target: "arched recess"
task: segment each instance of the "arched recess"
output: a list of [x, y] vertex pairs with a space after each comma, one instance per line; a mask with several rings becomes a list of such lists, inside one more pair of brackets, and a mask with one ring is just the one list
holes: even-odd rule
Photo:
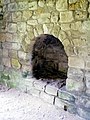
[[31, 59], [32, 65], [32, 73], [34, 77], [38, 79], [42, 78], [47, 79], [65, 79], [65, 81], [67, 77], [68, 63], [68, 58], [65, 52], [64, 47], [61, 41], [57, 38], [52, 35], [48, 34], [43, 34], [39, 36], [34, 38], [35, 43], [34, 43], [32, 51], [32, 61]]

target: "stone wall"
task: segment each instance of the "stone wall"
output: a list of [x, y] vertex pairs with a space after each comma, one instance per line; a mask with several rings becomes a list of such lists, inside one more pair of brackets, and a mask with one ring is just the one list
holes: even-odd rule
[[[83, 117], [88, 117], [88, 112], [90, 107], [90, 103], [88, 99], [88, 97], [90, 94], [90, 33], [89, 35], [90, 29], [90, 0], [34, 0], [36, 1], [30, 0], [3, 0], [3, 11], [4, 15], [3, 20], [3, 26], [0, 33], [0, 71], [1, 81], [10, 86], [17, 86], [22, 77], [26, 77], [29, 72], [30, 75], [31, 67], [31, 53], [34, 42], [33, 38], [38, 36], [41, 34], [51, 34], [56, 37], [61, 41], [64, 46], [65, 51], [68, 57], [68, 77], [66, 83], [66, 90], [73, 93], [73, 95], [79, 96], [74, 100], [76, 101], [73, 105], [79, 104], [80, 106], [77, 112]], [[88, 105], [88, 107], [84, 106], [86, 102]]]

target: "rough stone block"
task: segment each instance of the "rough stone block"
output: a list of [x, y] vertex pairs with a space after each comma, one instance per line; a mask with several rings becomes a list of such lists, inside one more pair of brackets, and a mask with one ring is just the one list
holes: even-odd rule
[[37, 89], [41, 91], [44, 91], [47, 83], [46, 83], [42, 81], [37, 81], [37, 79], [34, 83], [35, 90], [36, 89]]
[[50, 13], [44, 13], [40, 14], [40, 18], [38, 15], [38, 22], [39, 24], [50, 23]]
[[85, 68], [85, 64], [83, 58], [78, 57], [74, 56], [72, 57], [68, 57], [68, 63], [69, 67], [79, 68], [84, 69]]
[[81, 79], [79, 80], [83, 79], [84, 75], [83, 71], [80, 69], [72, 68], [68, 68], [68, 78], [72, 79], [76, 79], [74, 80], [79, 79]]
[[6, 57], [8, 57], [8, 50], [7, 49], [3, 49], [2, 53], [3, 51], [3, 56]]
[[38, 24], [37, 20], [28, 20], [27, 23], [29, 25], [37, 25]]
[[32, 11], [26, 10], [27, 11], [23, 11], [22, 18], [22, 20], [27, 21], [29, 18], [30, 20], [30, 18], [32, 15]]
[[41, 92], [40, 94], [40, 98], [49, 103], [53, 104], [54, 102], [54, 96], [49, 95], [44, 92]]
[[27, 93], [32, 95], [36, 97], [39, 97], [40, 95], [40, 91], [33, 88], [29, 90], [27, 90]]
[[64, 11], [68, 9], [68, 5], [67, 0], [58, 0], [56, 3], [56, 9], [59, 11]]
[[75, 3], [78, 1], [76, 0], [69, 0], [69, 2], [70, 4]]
[[3, 65], [8, 66], [6, 67], [11, 67], [10, 58], [3, 58], [2, 61], [3, 61]]
[[59, 20], [58, 16], [58, 12], [52, 12], [51, 17], [51, 22], [54, 22], [52, 23], [58, 22], [58, 18]]
[[12, 48], [12, 44], [9, 42], [3, 42], [2, 45], [3, 48], [6, 49], [11, 49]]
[[15, 50], [19, 50], [21, 47], [20, 43], [14, 43], [13, 41], [11, 49]]
[[63, 23], [68, 23], [73, 21], [74, 20], [73, 13], [72, 11], [68, 11], [70, 12], [67, 11], [65, 12], [60, 12], [60, 22]]
[[3, 65], [0, 65], [0, 71], [3, 71], [4, 67]]
[[70, 112], [71, 113], [75, 114], [76, 113], [76, 109], [75, 105], [71, 103], [58, 98], [55, 98], [55, 106], [56, 106]]
[[85, 11], [75, 11], [75, 19], [78, 20], [86, 20], [87, 18], [87, 12]]
[[7, 27], [7, 31], [11, 33], [15, 33], [17, 30], [17, 24], [15, 23], [9, 23]]
[[68, 92], [61, 90], [59, 90], [58, 93], [58, 97], [61, 99], [71, 102], [75, 102], [75, 97], [71, 94]]
[[46, 88], [45, 92], [49, 94], [57, 96], [57, 92], [58, 88], [57, 89], [54, 85], [50, 85], [50, 84], [46, 86]]
[[32, 1], [34, 2], [30, 2], [29, 5], [29, 10], [37, 10], [37, 1]]
[[67, 79], [66, 85], [66, 89], [70, 91], [74, 91], [81, 92], [85, 91], [86, 87], [85, 88], [85, 84], [82, 78], [82, 80], [79, 79], [75, 80], [71, 79]]
[[26, 59], [26, 55], [28, 55], [26, 53], [22, 51], [18, 51], [18, 57], [21, 59]]
[[19, 32], [26, 32], [26, 23], [24, 22], [18, 22], [17, 24], [17, 28]]
[[80, 116], [86, 119], [86, 120], [90, 120], [90, 109], [80, 108], [78, 108], [77, 111], [79, 115]]
[[21, 67], [21, 66], [18, 60], [16, 59], [12, 59], [11, 62], [13, 68], [18, 69]]
[[17, 3], [12, 3], [8, 4], [8, 11], [16, 11], [17, 9]]
[[9, 52], [8, 53], [10, 58], [17, 58], [17, 51], [15, 50], [9, 50]]
[[24, 10], [28, 9], [28, 2], [27, 1], [23, 2], [25, 1], [21, 2], [18, 2], [18, 6], [17, 4], [18, 8], [16, 9], [20, 10]]
[[20, 11], [12, 13], [12, 20], [13, 22], [17, 22], [21, 21], [22, 17], [22, 13]]
[[88, 20], [89, 21], [84, 21], [82, 25], [83, 29], [83, 30], [87, 31], [85, 30], [90, 30], [90, 21]]

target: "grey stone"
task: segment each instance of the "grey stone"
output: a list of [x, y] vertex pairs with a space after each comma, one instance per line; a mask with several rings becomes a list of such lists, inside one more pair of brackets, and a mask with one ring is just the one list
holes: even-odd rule
[[88, 20], [89, 21], [84, 21], [82, 25], [84, 30], [90, 30], [90, 21]]
[[44, 91], [47, 83], [44, 82], [39, 80], [38, 82], [37, 79], [34, 83], [35, 90], [36, 89], [42, 91]]
[[17, 3], [12, 3], [8, 4], [8, 11], [16, 11], [17, 9]]
[[79, 115], [80, 116], [86, 119], [86, 120], [90, 120], [90, 109], [80, 108], [78, 108], [77, 111]]
[[37, 1], [32, 1], [34, 2], [30, 2], [29, 5], [29, 10], [36, 10], [37, 8]]
[[58, 97], [61, 99], [66, 100], [70, 102], [75, 102], [75, 97], [73, 95], [66, 91], [60, 90], [58, 92]]
[[4, 42], [2, 45], [3, 48], [6, 49], [11, 49], [12, 47], [12, 43], [8, 42]]
[[7, 31], [11, 33], [15, 33], [17, 30], [17, 24], [15, 23], [9, 23], [7, 27]]
[[12, 43], [12, 47], [11, 48], [15, 50], [19, 50], [21, 47], [20, 43]]
[[18, 57], [21, 59], [26, 59], [26, 55], [28, 55], [26, 53], [22, 51], [18, 51]]
[[84, 82], [82, 78], [82, 80], [78, 79], [74, 80], [76, 79], [69, 79], [68, 77], [66, 84], [66, 89], [70, 91], [75, 91], [80, 93], [85, 91], [86, 89], [85, 83]]
[[69, 66], [68, 71], [68, 78], [73, 79], [83, 79], [83, 75], [84, 75], [83, 71], [81, 69], [71, 68]]
[[26, 32], [26, 23], [24, 22], [18, 22], [17, 25], [18, 32]]
[[49, 95], [44, 92], [41, 92], [40, 94], [40, 98], [49, 103], [53, 104], [54, 102], [54, 96]]
[[27, 88], [27, 93], [32, 95], [36, 97], [39, 97], [40, 95], [40, 91], [33, 88], [29, 90]]
[[3, 0], [2, 2], [3, 4], [7, 4], [10, 3], [10, 0]]
[[54, 85], [50, 85], [50, 84], [46, 86], [46, 88], [45, 92], [49, 94], [57, 96], [57, 92], [58, 88], [57, 89]]
[[18, 2], [18, 10], [24, 10], [28, 9], [28, 2], [23, 2], [25, 1], [21, 2]]
[[67, 10], [68, 6], [67, 0], [58, 0], [56, 3], [56, 9], [59, 11], [63, 11]]
[[4, 67], [3, 65], [0, 65], [0, 71], [3, 71]]
[[58, 98], [56, 98], [55, 101], [55, 106], [56, 106], [65, 110], [66, 111], [68, 111], [73, 114], [76, 114], [76, 109], [75, 105], [71, 103]]

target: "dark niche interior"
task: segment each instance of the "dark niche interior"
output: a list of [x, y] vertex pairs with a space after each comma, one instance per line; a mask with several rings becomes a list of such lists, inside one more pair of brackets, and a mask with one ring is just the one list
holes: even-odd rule
[[64, 50], [64, 47], [58, 38], [54, 37], [53, 35], [43, 34], [44, 35], [39, 35], [41, 36], [34, 38], [35, 42], [33, 46], [32, 55], [32, 71], [33, 77], [35, 77], [37, 79], [50, 79], [48, 80], [53, 79], [53, 80], [60, 79], [66, 79], [67, 77], [68, 61], [67, 55], [66, 54]]

